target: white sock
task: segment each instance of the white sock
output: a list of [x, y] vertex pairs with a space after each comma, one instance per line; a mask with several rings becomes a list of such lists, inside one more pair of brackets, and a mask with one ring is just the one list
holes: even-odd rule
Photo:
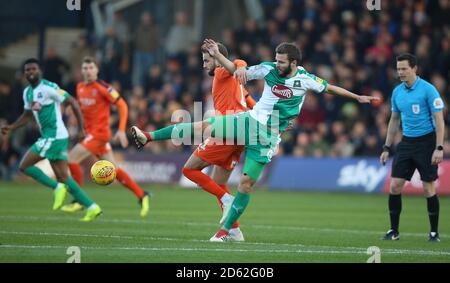
[[96, 209], [97, 208], [97, 204], [95, 203], [92, 204], [92, 205], [88, 207], [88, 210]]
[[60, 190], [65, 188], [65, 184], [63, 183], [58, 182], [57, 187], [56, 186], [55, 190]]
[[436, 235], [436, 232], [432, 232], [429, 234], [433, 237], [437, 236]]
[[226, 193], [222, 196], [221, 201], [223, 203], [228, 203], [234, 200], [232, 199], [234, 198], [231, 194], [227, 193]]
[[238, 227], [236, 228], [231, 228], [229, 231], [230, 234], [236, 234], [240, 232], [240, 228]]

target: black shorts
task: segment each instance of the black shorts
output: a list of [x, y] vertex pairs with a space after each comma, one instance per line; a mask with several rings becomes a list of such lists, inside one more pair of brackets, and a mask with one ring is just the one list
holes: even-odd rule
[[436, 137], [435, 132], [423, 136], [411, 138], [403, 136], [402, 141], [397, 145], [397, 149], [393, 160], [391, 177], [400, 178], [410, 181], [416, 168], [419, 171], [422, 181], [427, 182], [431, 182], [436, 180], [438, 176], [437, 171], [439, 166], [431, 164], [433, 153], [436, 147]]

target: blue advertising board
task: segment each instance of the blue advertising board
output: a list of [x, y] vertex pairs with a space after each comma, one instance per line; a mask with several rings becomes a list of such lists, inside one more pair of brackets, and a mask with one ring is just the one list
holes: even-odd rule
[[315, 158], [282, 157], [276, 159], [271, 171], [268, 183], [270, 190], [289, 190], [332, 191], [361, 192], [370, 193], [377, 192], [381, 193], [389, 172], [390, 164], [383, 166], [380, 163], [378, 158], [351, 158], [341, 159], [323, 158], [319, 159]]

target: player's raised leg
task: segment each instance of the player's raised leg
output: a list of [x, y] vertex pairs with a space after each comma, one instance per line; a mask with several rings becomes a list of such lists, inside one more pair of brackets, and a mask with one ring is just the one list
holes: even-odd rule
[[60, 208], [64, 200], [66, 193], [66, 188], [63, 183], [59, 183], [47, 175], [40, 169], [33, 164], [35, 164], [44, 158], [37, 154], [32, 147], [25, 155], [22, 160], [19, 166], [20, 170], [25, 174], [31, 177], [35, 180], [43, 185], [48, 187], [52, 189], [54, 194], [54, 200], [53, 209], [56, 210]]
[[207, 120], [198, 122], [190, 123], [179, 123], [157, 130], [153, 132], [146, 132], [139, 129], [138, 127], [134, 126], [131, 127], [131, 133], [138, 149], [140, 149], [144, 146], [151, 141], [157, 141], [173, 139], [178, 139], [189, 138], [194, 136], [195, 131], [199, 131], [200, 135], [203, 133], [203, 130], [210, 126], [210, 122]]
[[149, 211], [149, 194], [140, 187], [129, 175], [126, 171], [119, 167], [115, 161], [112, 150], [99, 157], [102, 159], [107, 160], [113, 163], [116, 167], [116, 177], [118, 181], [132, 192], [133, 192], [138, 199], [141, 206], [141, 210], [140, 213], [141, 217], [147, 216]]

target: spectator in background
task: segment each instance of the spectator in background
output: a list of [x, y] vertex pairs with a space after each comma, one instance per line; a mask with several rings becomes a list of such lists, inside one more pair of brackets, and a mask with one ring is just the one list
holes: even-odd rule
[[167, 54], [170, 58], [177, 58], [181, 63], [185, 63], [186, 54], [190, 51], [191, 45], [196, 43], [196, 39], [197, 37], [193, 28], [189, 24], [187, 15], [185, 11], [180, 11], [175, 14], [174, 24], [169, 30], [165, 46]]
[[237, 42], [241, 43], [242, 42], [246, 42], [252, 45], [255, 45], [259, 43], [264, 37], [255, 20], [250, 18], [246, 20], [245, 20], [243, 29], [238, 30], [236, 33], [236, 38]]
[[11, 85], [6, 81], [0, 79], [0, 118], [2, 118], [9, 122], [14, 121], [21, 113], [20, 109], [21, 103], [19, 95], [13, 95]]
[[155, 64], [151, 66], [147, 75], [145, 79], [145, 92], [147, 93], [150, 91], [160, 90], [163, 84], [162, 74], [162, 70], [160, 65]]
[[113, 16], [113, 17], [107, 25], [107, 26], [112, 28], [116, 31], [117, 35], [117, 38], [119, 41], [124, 47], [124, 49], [128, 50], [130, 39], [130, 29], [128, 24], [125, 20], [123, 16], [123, 13], [119, 11], [116, 11]]
[[322, 107], [319, 103], [319, 99], [316, 95], [312, 94], [307, 96], [304, 102], [301, 115], [297, 117], [298, 124], [302, 129], [312, 130], [316, 129], [318, 124], [325, 122], [325, 112]]
[[71, 67], [71, 76], [74, 77], [76, 73], [80, 73], [82, 60], [87, 56], [91, 56], [91, 57], [95, 55], [95, 49], [90, 46], [87, 41], [87, 37], [85, 34], [81, 34], [73, 44], [70, 52], [69, 59], [69, 63]]
[[58, 55], [56, 49], [53, 47], [49, 47], [47, 51], [47, 55], [43, 65], [44, 67], [44, 76], [50, 81], [54, 82], [59, 85], [62, 85], [63, 79], [64, 74], [70, 69], [70, 65]]
[[[0, 180], [5, 180], [9, 181], [13, 179], [13, 175], [14, 177], [18, 171], [19, 167], [20, 153], [16, 150], [15, 150], [9, 140], [10, 136], [8, 135], [0, 135]], [[9, 123], [4, 119], [0, 119], [0, 128], [7, 125]]]
[[307, 154], [316, 158], [320, 158], [324, 157], [328, 155], [330, 150], [330, 146], [329, 145], [324, 138], [324, 136], [318, 131], [316, 131], [311, 133], [310, 138], [310, 142], [307, 146], [306, 148], [306, 152]]
[[151, 66], [157, 62], [157, 53], [161, 43], [160, 40], [160, 34], [158, 26], [154, 23], [153, 16], [148, 12], [144, 12], [141, 16], [141, 21], [133, 37], [134, 48], [133, 61], [133, 72], [132, 83], [134, 87], [139, 86], [144, 86], [145, 82], [145, 78], [149, 71]]
[[117, 73], [120, 66], [124, 50], [122, 45], [118, 39], [116, 31], [113, 27], [108, 27], [106, 30], [104, 35], [100, 42], [100, 46], [99, 47], [101, 56], [101, 68], [102, 72], [100, 75], [101, 79], [108, 81], [112, 81], [117, 79]]
[[447, 78], [447, 80], [450, 80], [450, 32], [446, 37], [442, 38], [441, 42], [440, 43], [440, 51], [437, 55], [435, 67], [441, 74], [443, 76]]

